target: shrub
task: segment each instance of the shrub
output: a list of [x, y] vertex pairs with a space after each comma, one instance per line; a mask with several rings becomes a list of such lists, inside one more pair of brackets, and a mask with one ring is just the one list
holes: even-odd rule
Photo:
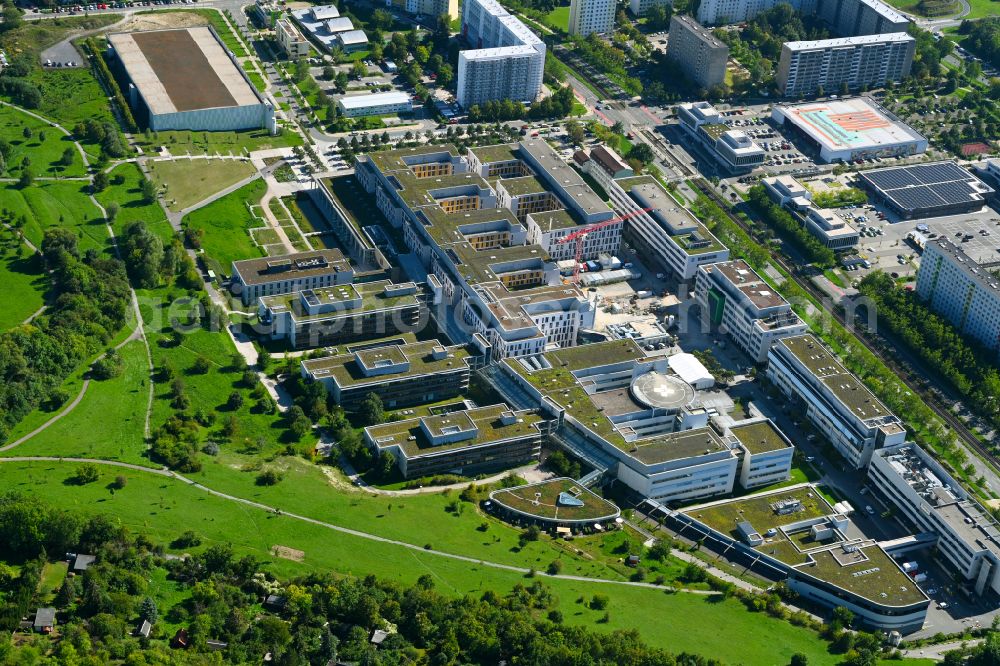
[[89, 463], [84, 463], [77, 468], [73, 477], [71, 477], [71, 481], [77, 485], [86, 485], [97, 481], [99, 477], [99, 473], [96, 465]]
[[605, 595], [595, 594], [591, 599], [589, 606], [592, 610], [605, 610], [609, 603], [609, 598]]
[[283, 476], [281, 473], [273, 469], [266, 469], [257, 476], [256, 483], [261, 486], [273, 486], [277, 484], [282, 480]]

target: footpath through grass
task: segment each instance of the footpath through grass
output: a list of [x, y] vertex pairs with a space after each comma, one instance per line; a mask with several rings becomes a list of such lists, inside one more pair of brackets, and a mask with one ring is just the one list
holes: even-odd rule
[[[0, 483], [75, 511], [110, 514], [124, 525], [166, 544], [188, 529], [204, 536], [202, 548], [221, 542], [231, 542], [239, 553], [256, 555], [278, 574], [293, 575], [316, 569], [330, 570], [362, 576], [370, 573], [406, 584], [429, 572], [440, 590], [456, 594], [480, 594], [489, 589], [506, 591], [526, 578], [522, 575], [357, 537], [218, 498], [170, 479], [113, 468], [102, 468], [99, 481], [85, 486], [68, 485], [64, 481], [74, 474], [76, 464], [56, 463], [0, 463]], [[797, 651], [807, 655], [811, 664], [836, 664], [842, 656], [829, 655], [826, 644], [811, 632], [763, 615], [750, 613], [737, 601], [656, 590], [542, 578], [555, 593], [567, 623], [592, 626], [595, 630], [636, 629], [648, 643], [678, 652], [685, 651], [709, 655], [724, 662], [767, 665], [787, 662]], [[577, 599], [590, 599], [595, 593], [609, 596], [607, 624], [598, 622], [605, 612], [590, 610]], [[305, 551], [303, 563], [274, 558], [269, 551], [277, 544]], [[768, 640], [741, 641], [719, 640], [720, 626], [733, 636], [768, 636]], [[119, 473], [128, 478], [126, 488], [114, 492], [107, 487]]]
[[3, 240], [0, 246], [0, 311], [0, 331], [7, 330], [20, 324], [44, 304], [44, 296], [49, 284], [41, 258], [33, 252], [11, 232], [0, 228], [0, 236]]
[[24, 216], [25, 223], [23, 229], [24, 235], [37, 247], [41, 247], [45, 229], [55, 226], [70, 228], [77, 236], [80, 250], [95, 249], [104, 250], [108, 241], [107, 229], [102, 214], [88, 197], [89, 184], [81, 181], [58, 182], [54, 181], [39, 182], [22, 189], [11, 183], [0, 185], [0, 209], [6, 209], [13, 220]]
[[[11, 148], [5, 160], [8, 177], [17, 177], [27, 167], [35, 176], [56, 177], [78, 177], [87, 175], [80, 155], [71, 138], [49, 125], [19, 110], [6, 106], [0, 108], [0, 139], [9, 143]], [[61, 162], [64, 153], [68, 148], [71, 152], [72, 162], [65, 167]], [[30, 133], [29, 137], [24, 136], [25, 129]]]
[[202, 201], [214, 194], [252, 175], [256, 170], [248, 160], [216, 159], [179, 159], [151, 161], [147, 163], [154, 181], [160, 187], [165, 189], [164, 196], [171, 211], [177, 212]]
[[248, 230], [253, 227], [266, 226], [266, 221], [260, 212], [259, 204], [266, 191], [266, 183], [260, 178], [245, 186], [185, 216], [181, 224], [203, 231], [202, 246], [209, 263], [213, 264], [217, 273], [229, 275], [232, 261], [261, 256], [263, 252], [253, 241]]
[[[22, 456], [27, 455], [100, 458], [147, 465], [151, 464], [145, 456], [144, 424], [148, 394], [149, 373], [145, 348], [141, 340], [133, 340], [119, 350], [123, 366], [122, 375], [108, 380], [92, 380], [82, 400], [75, 409], [28, 441], [2, 454], [6, 456]], [[73, 391], [70, 401], [78, 394]]]
[[141, 185], [145, 178], [135, 163], [124, 163], [109, 171], [109, 187], [95, 196], [106, 209], [113, 202], [118, 204], [119, 210], [113, 226], [116, 234], [120, 234], [129, 223], [138, 220], [143, 221], [151, 231], [159, 236], [167, 243], [172, 239], [174, 232], [158, 202], [147, 202], [142, 196]]

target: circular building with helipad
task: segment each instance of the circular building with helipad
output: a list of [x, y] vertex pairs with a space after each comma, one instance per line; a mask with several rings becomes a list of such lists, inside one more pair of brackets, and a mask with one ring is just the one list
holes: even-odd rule
[[630, 391], [632, 398], [640, 404], [649, 408], [675, 412], [687, 407], [695, 400], [696, 392], [692, 386], [679, 377], [656, 371], [650, 371], [635, 378], [631, 384]]

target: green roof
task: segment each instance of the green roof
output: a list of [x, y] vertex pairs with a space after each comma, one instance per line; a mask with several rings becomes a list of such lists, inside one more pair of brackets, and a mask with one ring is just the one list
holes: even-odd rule
[[754, 423], [731, 428], [731, 433], [736, 436], [751, 454], [760, 454], [787, 448], [791, 445], [769, 419]]
[[777, 343], [787, 349], [841, 401], [856, 416], [862, 420], [891, 416], [891, 413], [856, 376], [848, 371], [820, 341], [811, 334], [784, 338]]
[[561, 367], [572, 371], [646, 358], [642, 350], [632, 339], [617, 340], [569, 347], [548, 352], [546, 355], [554, 367]]
[[[511, 410], [505, 403], [491, 406], [421, 418], [410, 419], [367, 427], [366, 432], [379, 447], [398, 446], [409, 459], [422, 455], [451, 451], [505, 440], [539, 435], [537, 426], [544, 419], [532, 412], [517, 412], [515, 421], [508, 425], [502, 424], [500, 415]], [[451, 443], [435, 445], [428, 440], [421, 426], [423, 421], [433, 433], [449, 426], [460, 427], [464, 432], [475, 428], [477, 432], [475, 437]]]
[[724, 124], [705, 124], [700, 126], [700, 130], [713, 140], [716, 140], [729, 130], [730, 128]]
[[419, 301], [416, 293], [394, 296], [386, 296], [384, 292], [386, 286], [393, 285], [390, 280], [367, 283], [360, 283], [319, 288], [310, 290], [322, 304], [338, 304], [360, 298], [361, 302], [359, 307], [340, 309], [315, 314], [311, 314], [302, 309], [302, 292], [262, 297], [261, 302], [275, 314], [284, 311], [292, 311], [295, 321], [326, 320], [342, 317], [349, 317], [358, 313], [385, 310], [401, 307], [416, 305]]
[[[748, 521], [757, 533], [764, 535], [770, 529], [812, 518], [821, 518], [835, 513], [832, 506], [810, 485], [763, 495], [757, 495], [685, 510], [684, 513], [722, 534], [738, 539], [737, 524], [743, 521]], [[788, 564], [796, 564], [807, 561], [807, 557], [796, 548], [779, 529], [775, 536], [756, 548], [760, 552], [770, 555]], [[781, 516], [770, 506], [778, 501], [789, 500], [800, 500], [803, 510]]]
[[579, 222], [566, 210], [560, 209], [537, 213], [530, 213], [528, 216], [538, 225], [542, 232], [547, 232], [551, 230], [559, 230], [579, 227]]
[[649, 465], [725, 451], [728, 447], [712, 428], [704, 427], [695, 429], [671, 433], [649, 439], [633, 441], [627, 444], [630, 455], [643, 464]]
[[318, 379], [333, 378], [341, 388], [382, 383], [406, 377], [412, 377], [453, 371], [468, 367], [466, 359], [471, 355], [464, 347], [447, 347], [447, 356], [436, 361], [431, 355], [432, 349], [443, 346], [437, 340], [431, 340], [408, 344], [401, 346], [392, 345], [369, 348], [359, 353], [364, 361], [370, 365], [379, 360], [389, 360], [393, 362], [409, 361], [409, 367], [407, 371], [386, 375], [366, 376], [357, 365], [354, 354], [347, 352], [329, 356], [306, 360], [302, 364], [308, 372]]
[[846, 554], [840, 545], [828, 550], [810, 553], [815, 563], [799, 567], [800, 572], [832, 583], [859, 596], [880, 604], [894, 606], [907, 606], [925, 601], [927, 597], [919, 588], [899, 567], [885, 551], [874, 544]]
[[513, 178], [500, 179], [497, 183], [498, 186], [502, 186], [511, 196], [515, 197], [533, 194], [548, 192], [548, 186], [537, 177], [532, 175]]
[[[572, 479], [564, 478], [557, 478], [533, 484], [495, 491], [490, 496], [491, 500], [504, 507], [524, 514], [551, 521], [576, 522], [601, 522], [617, 518], [620, 513], [618, 507], [597, 495]], [[560, 502], [560, 493], [564, 493], [582, 502], [581, 506], [573, 506], [569, 503]]]
[[470, 148], [471, 152], [484, 164], [520, 160], [515, 151], [519, 148], [519, 144], [515, 143], [513, 144], [499, 144], [495, 145], [474, 147]]

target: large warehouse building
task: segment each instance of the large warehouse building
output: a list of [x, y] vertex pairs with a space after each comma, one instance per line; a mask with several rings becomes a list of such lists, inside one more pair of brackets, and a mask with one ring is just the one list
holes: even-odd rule
[[954, 162], [944, 161], [934, 163], [885, 168], [861, 172], [858, 177], [877, 202], [884, 204], [903, 219], [923, 218], [962, 214], [980, 210], [994, 193], [993, 189]]
[[110, 55], [118, 72], [127, 82], [126, 94], [139, 122], [147, 124], [151, 130], [228, 131], [250, 129], [276, 130], [273, 106], [258, 93], [237, 62], [209, 26], [114, 34], [109, 35]]
[[824, 162], [848, 161], [878, 157], [914, 155], [926, 151], [929, 143], [926, 139], [883, 108], [866, 97], [853, 98], [792, 105], [776, 105], [772, 112], [772, 118], [778, 125], [793, 127], [804, 139], [818, 150], [820, 160]]

